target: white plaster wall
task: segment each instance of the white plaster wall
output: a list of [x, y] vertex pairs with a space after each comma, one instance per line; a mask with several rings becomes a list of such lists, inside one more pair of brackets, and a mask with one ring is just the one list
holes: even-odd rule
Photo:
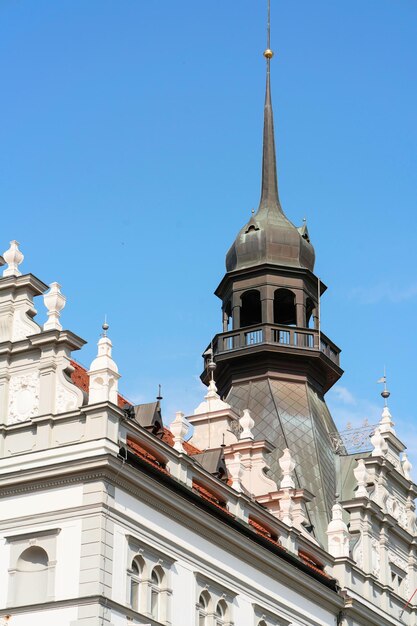
[[32, 611], [29, 613], [15, 614], [11, 611], [8, 613], [4, 611], [0, 612], [0, 618], [7, 614], [11, 615], [11, 619], [7, 622], [8, 626], [69, 626], [77, 620], [78, 609], [75, 607], [67, 607], [55, 610], [39, 611]]
[[[334, 625], [334, 615], [326, 609], [306, 598], [300, 593], [288, 586], [271, 579], [268, 575], [227, 552], [219, 546], [178, 523], [173, 519], [137, 500], [120, 489], [116, 489], [115, 500], [116, 508], [132, 517], [138, 524], [137, 536], [145, 542], [177, 560], [173, 567], [172, 586], [172, 626], [195, 626], [196, 589], [194, 579], [194, 571], [198, 571], [217, 581], [225, 587], [238, 594], [233, 607], [233, 622], [239, 626], [253, 626], [252, 602], [256, 602], [284, 617], [290, 616], [294, 626], [325, 626]], [[114, 572], [126, 573], [126, 552], [115, 550]], [[119, 544], [123, 528], [118, 528]], [[129, 528], [125, 534], [135, 534]]]
[[10, 560], [10, 546], [2, 536], [0, 539], [0, 607], [6, 607], [8, 588], [8, 582], [9, 576], [8, 571]]
[[83, 485], [74, 485], [32, 493], [6, 497], [0, 499], [0, 521], [22, 517], [32, 516], [50, 512], [52, 510], [59, 510], [66, 509], [82, 505], [83, 489]]
[[77, 597], [79, 594], [80, 570], [81, 545], [82, 523], [81, 518], [60, 524], [62, 530], [57, 539], [57, 559], [55, 585], [55, 598], [58, 600]]

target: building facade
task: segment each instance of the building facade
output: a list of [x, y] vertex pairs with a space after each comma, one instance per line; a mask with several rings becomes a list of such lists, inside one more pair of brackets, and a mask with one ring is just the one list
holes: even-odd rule
[[[119, 374], [105, 323], [96, 356], [87, 372], [73, 357], [85, 342], [60, 324], [66, 302], [58, 283], [47, 284], [20, 269], [24, 258], [15, 240], [0, 259], [4, 267], [0, 283], [0, 623], [18, 626], [85, 626], [141, 624], [163, 626], [416, 626], [417, 535], [412, 467], [395, 432], [385, 393], [380, 424], [370, 430], [369, 446], [353, 453], [338, 433], [325, 401], [325, 393], [342, 376], [338, 348], [320, 327], [320, 299], [326, 287], [314, 274], [315, 253], [305, 224], [297, 228], [285, 216], [278, 193], [270, 76], [271, 50], [265, 52], [267, 66], [261, 200], [257, 211], [239, 232], [226, 257], [226, 273], [216, 292], [222, 303], [222, 325], [205, 352], [203, 378], [208, 391], [191, 416], [178, 412], [169, 428], [164, 424], [159, 401], [133, 406], [118, 391]], [[48, 321], [42, 326], [37, 323], [35, 302], [43, 299]]]

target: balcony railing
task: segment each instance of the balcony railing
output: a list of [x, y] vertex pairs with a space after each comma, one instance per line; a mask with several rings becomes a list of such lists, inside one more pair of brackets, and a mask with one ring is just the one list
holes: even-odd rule
[[228, 332], [217, 335], [214, 348], [216, 354], [238, 350], [249, 346], [263, 344], [278, 344], [284, 346], [306, 350], [321, 351], [336, 364], [339, 365], [339, 358], [340, 350], [324, 335], [315, 329], [308, 329], [277, 325], [261, 324], [261, 325]]

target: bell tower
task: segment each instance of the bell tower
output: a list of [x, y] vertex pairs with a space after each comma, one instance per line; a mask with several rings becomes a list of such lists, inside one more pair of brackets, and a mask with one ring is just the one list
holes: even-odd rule
[[[314, 273], [315, 254], [305, 222], [297, 229], [284, 214], [279, 198], [271, 88], [270, 8], [268, 0], [267, 48], [264, 54], [266, 61], [266, 89], [264, 111], [263, 150], [261, 196], [258, 209], [238, 233], [226, 256], [226, 272], [215, 293], [222, 302], [222, 331], [214, 336], [212, 343], [216, 367], [216, 383], [220, 394], [238, 412], [249, 409], [255, 422], [254, 435], [274, 444], [275, 450], [270, 456], [271, 475], [278, 483], [280, 472], [278, 460], [286, 447], [290, 449], [296, 461], [298, 486], [309, 490], [315, 496], [308, 509], [313, 534], [321, 541], [325, 542], [325, 531], [330, 520], [336, 487], [336, 458], [330, 443], [329, 433], [337, 430], [323, 396], [342, 375], [339, 360], [340, 349], [322, 332], [320, 324], [320, 299], [327, 288]], [[209, 379], [208, 352], [202, 379], [207, 385]]]

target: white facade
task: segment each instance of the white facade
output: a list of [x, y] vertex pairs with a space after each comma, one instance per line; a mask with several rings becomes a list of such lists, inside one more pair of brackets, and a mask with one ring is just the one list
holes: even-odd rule
[[270, 444], [254, 440], [251, 430], [252, 418], [246, 411], [240, 419], [218, 396], [213, 382], [207, 399], [188, 420], [196, 425], [194, 443], [198, 450], [184, 441], [189, 421], [179, 412], [171, 434], [155, 430], [155, 420], [143, 421], [117, 405], [118, 368], [111, 358], [109, 338], [99, 341], [99, 355], [85, 377], [104, 374], [113, 385], [90, 387], [90, 397], [72, 382], [72, 352], [85, 343], [71, 332], [62, 330], [57, 317], [63, 301], [49, 303], [51, 325], [43, 329], [35, 322], [33, 298], [46, 292], [47, 286], [31, 275], [20, 275], [18, 250], [13, 242], [13, 258], [0, 283], [0, 624], [82, 626], [141, 624], [173, 626], [352, 626], [417, 625], [415, 600], [406, 605], [417, 585], [417, 551], [415, 504], [416, 487], [411, 479], [412, 466], [402, 455], [404, 447], [395, 435], [388, 409], [384, 409], [381, 424], [372, 438], [373, 452], [347, 468], [352, 491], [341, 505], [336, 503], [328, 530], [328, 551], [306, 530], [304, 507], [314, 495], [296, 488], [292, 477], [296, 464], [288, 449], [280, 460], [282, 479], [279, 486], [265, 475]]

